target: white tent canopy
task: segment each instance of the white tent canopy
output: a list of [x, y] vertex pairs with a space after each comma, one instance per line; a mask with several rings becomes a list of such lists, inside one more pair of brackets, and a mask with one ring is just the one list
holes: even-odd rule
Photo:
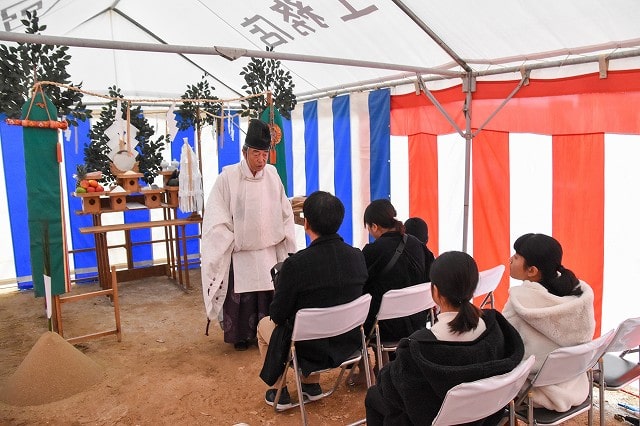
[[[218, 99], [232, 99], [244, 96], [242, 69], [252, 56], [282, 59], [282, 66], [291, 72], [299, 102], [291, 120], [293, 195], [305, 195], [312, 186], [338, 193], [338, 172], [348, 170], [351, 195], [344, 200], [352, 203], [352, 244], [362, 247], [367, 236], [361, 225], [362, 211], [372, 196], [387, 196], [368, 187], [377, 176], [371, 165], [375, 159], [370, 123], [389, 125], [389, 111], [370, 111], [370, 98], [380, 98], [375, 92], [355, 93], [369, 89], [402, 85], [391, 96], [415, 91], [413, 84], [419, 74], [429, 91], [457, 86], [473, 77], [481, 80], [511, 80], [508, 91], [514, 90], [524, 74], [538, 80], [599, 73], [604, 79], [608, 71], [640, 70], [640, 3], [635, 0], [500, 1], [440, 0], [248, 0], [235, 3], [206, 1], [94, 0], [0, 0], [0, 42], [39, 42], [71, 46], [70, 79], [87, 91], [105, 94], [115, 84], [126, 98], [178, 98], [205, 74]], [[611, 327], [638, 310], [626, 294], [626, 284], [638, 276], [628, 265], [637, 264], [637, 250], [632, 249], [640, 230], [634, 217], [638, 203], [625, 192], [630, 182], [640, 182], [635, 161], [640, 133], [635, 127], [587, 128], [578, 134], [604, 133], [603, 175], [606, 182], [606, 221], [588, 233], [603, 235], [604, 278], [593, 284], [606, 289], [602, 323]], [[509, 134], [509, 150], [501, 160], [514, 174], [511, 192], [509, 230], [503, 235], [479, 235], [480, 225], [471, 230], [472, 240], [513, 239], [509, 232], [552, 232], [553, 131], [503, 128], [488, 129]], [[442, 217], [438, 226], [440, 244], [435, 250], [460, 249], [462, 221], [462, 192], [466, 190], [464, 206], [469, 206], [469, 142], [449, 129], [432, 132], [439, 151], [430, 167], [438, 172], [435, 188], [441, 189], [436, 203]], [[413, 132], [386, 134], [381, 164], [399, 219], [408, 217], [411, 197], [425, 199], [422, 188], [412, 188], [408, 169], [425, 159], [423, 151], [411, 155]], [[569, 99], [565, 121], [590, 122], [601, 113], [616, 122], [621, 109], [633, 110], [640, 102], [635, 86], [611, 111], [598, 104]], [[217, 175], [218, 165], [231, 160], [220, 156], [212, 132], [205, 132], [203, 146], [205, 194]], [[0, 180], [0, 214], [0, 234], [11, 234], [6, 206], [10, 179], [3, 169]], [[47, 28], [42, 36], [26, 35], [20, 20], [34, 7]], [[474, 99], [472, 111], [480, 122], [491, 117], [504, 96], [482, 109], [483, 99]], [[543, 214], [526, 211], [530, 206], [522, 188], [539, 189]], [[29, 279], [13, 270], [14, 258], [5, 257], [0, 282]], [[76, 130], [65, 136], [64, 149], [81, 158], [82, 147]], [[346, 117], [350, 125], [348, 134], [335, 135], [332, 120]], [[553, 121], [545, 108], [513, 110], [531, 113], [537, 121]], [[464, 108], [458, 97], [443, 108], [462, 117]], [[491, 266], [508, 260], [510, 245], [500, 251]], [[438, 122], [437, 113], [416, 115], [411, 119]], [[313, 142], [306, 143], [307, 124], [318, 131]], [[306, 118], [302, 107], [312, 103], [317, 116]], [[155, 126], [162, 129], [165, 123], [155, 115]], [[457, 129], [469, 136], [470, 124]], [[346, 102], [336, 95], [350, 92]], [[470, 206], [480, 204], [473, 194]], [[8, 136], [0, 145], [9, 148]], [[535, 227], [541, 217], [546, 223]]]
[[196, 83], [205, 73], [220, 99], [235, 98], [244, 94], [241, 69], [250, 60], [246, 56], [230, 61], [215, 53], [215, 46], [266, 54], [265, 46], [272, 45], [274, 57], [294, 56], [300, 60], [284, 60], [283, 66], [293, 74], [296, 95], [332, 93], [341, 88], [352, 90], [361, 86], [406, 79], [420, 72], [427, 80], [444, 81], [445, 85], [460, 84], [459, 78], [451, 79], [451, 74], [473, 72], [480, 76], [498, 75], [502, 78], [516, 79], [521, 69], [536, 67], [535, 78], [551, 78], [597, 71], [606, 58], [618, 58], [606, 64], [610, 69], [638, 68], [640, 54], [639, 3], [632, 0], [541, 1], [537, 2], [491, 0], [483, 2], [459, 0], [437, 1], [408, 0], [268, 1], [248, 0], [240, 4], [191, 0], [176, 2], [141, 0], [94, 0], [87, 2], [72, 0], [43, 0], [35, 3], [31, 1], [0, 0], [0, 8], [3, 24], [0, 40], [13, 40], [25, 30], [20, 22], [25, 9], [37, 8], [43, 24], [48, 25], [44, 35], [71, 38], [70, 46], [87, 45], [88, 41], [129, 42], [171, 47], [179, 53], [182, 47], [209, 48], [210, 54], [169, 53], [163, 54], [130, 50], [101, 50], [71, 47], [72, 62], [69, 68], [75, 83], [83, 82], [84, 90], [101, 93], [114, 84], [120, 87], [125, 97], [179, 97], [189, 84]]

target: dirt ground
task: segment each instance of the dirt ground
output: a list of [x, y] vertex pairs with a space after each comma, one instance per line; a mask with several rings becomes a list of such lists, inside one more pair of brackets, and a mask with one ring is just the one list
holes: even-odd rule
[[[120, 343], [113, 334], [74, 345], [104, 368], [105, 377], [103, 381], [69, 398], [41, 405], [20, 407], [0, 403], [0, 425], [50, 424], [55, 425], [143, 425], [147, 424], [200, 425], [300, 425], [299, 408], [276, 414], [263, 400], [266, 385], [258, 377], [260, 366], [258, 350], [254, 345], [247, 352], [236, 352], [231, 345], [224, 344], [219, 326], [212, 324], [209, 337], [204, 334], [206, 322], [200, 288], [199, 270], [191, 272], [192, 291], [184, 292], [168, 278], [161, 277], [121, 283], [119, 287], [123, 337]], [[28, 291], [0, 294], [0, 387], [11, 376], [39, 338], [47, 329], [43, 300], [34, 298], [33, 292]], [[342, 385], [331, 397], [306, 405], [310, 425], [342, 425], [354, 422], [364, 417], [364, 388], [352, 388]], [[113, 306], [106, 296], [62, 305], [64, 335], [68, 338], [114, 328]], [[613, 413], [622, 413], [617, 406], [619, 393], [607, 393], [607, 425], [623, 424], [613, 418]], [[75, 285], [72, 294], [98, 290], [97, 285]], [[587, 424], [586, 414], [566, 424], [571, 425]], [[334, 375], [325, 375], [322, 381], [323, 387], [329, 386]], [[627, 396], [628, 404], [638, 404], [633, 397]]]

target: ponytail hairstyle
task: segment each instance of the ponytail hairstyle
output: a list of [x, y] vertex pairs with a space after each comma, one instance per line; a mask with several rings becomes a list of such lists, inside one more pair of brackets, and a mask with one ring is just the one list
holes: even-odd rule
[[458, 251], [450, 251], [442, 254], [436, 258], [431, 266], [430, 273], [431, 285], [437, 287], [441, 297], [445, 298], [449, 304], [459, 309], [457, 315], [448, 325], [452, 333], [459, 334], [476, 329], [478, 325], [481, 312], [479, 308], [472, 304], [471, 300], [479, 280], [478, 268], [476, 262], [469, 254]]
[[517, 254], [523, 257], [525, 263], [525, 267], [535, 266], [539, 270], [541, 277], [539, 283], [547, 289], [552, 294], [560, 297], [569, 295], [578, 296], [582, 294], [579, 281], [573, 272], [562, 265], [563, 250], [559, 242], [552, 237], [542, 234], [527, 233], [518, 238], [514, 243], [514, 249]]
[[403, 223], [395, 218], [397, 214], [396, 210], [389, 200], [385, 199], [378, 199], [371, 202], [366, 208], [364, 214], [364, 226], [375, 224], [386, 229], [392, 229], [403, 234], [405, 232]]

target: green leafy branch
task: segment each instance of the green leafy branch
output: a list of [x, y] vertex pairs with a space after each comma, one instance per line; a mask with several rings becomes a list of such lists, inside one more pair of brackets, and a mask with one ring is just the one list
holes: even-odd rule
[[[291, 75], [288, 70], [281, 69], [280, 61], [272, 59], [253, 58], [252, 56], [250, 63], [246, 66], [242, 68], [240, 75], [244, 77], [246, 84], [241, 87], [250, 95], [254, 95], [268, 91], [272, 92], [272, 97], [274, 105], [283, 117], [290, 119], [290, 113], [295, 107], [297, 103], [296, 97], [293, 91], [295, 86]], [[255, 117], [262, 111], [268, 107], [267, 99], [263, 97], [252, 97], [242, 103], [242, 116], [248, 116]], [[266, 51], [272, 51], [274, 47], [267, 47]]]
[[[21, 108], [30, 96], [30, 92], [36, 82], [43, 81], [50, 81], [74, 87], [81, 88], [82, 83], [74, 86], [70, 80], [70, 74], [65, 70], [70, 63], [71, 57], [68, 53], [68, 47], [25, 43], [19, 43], [15, 46], [0, 45], [0, 98], [0, 111], [6, 114], [10, 118], [19, 118], [21, 114]], [[57, 108], [60, 117], [66, 117], [71, 125], [77, 125], [77, 120], [85, 121], [91, 112], [82, 102], [83, 94], [78, 91], [54, 85], [45, 85], [43, 90]], [[21, 20], [27, 34], [39, 34], [46, 29], [46, 25], [40, 25], [37, 11], [25, 11], [27, 19]]]
[[[191, 127], [197, 130], [202, 128], [206, 123], [213, 126], [217, 125], [217, 119], [213, 116], [221, 116], [221, 107], [219, 103], [208, 101], [188, 101], [182, 103], [179, 108], [177, 113], [179, 117], [178, 126], [179, 130], [185, 130]], [[187, 90], [180, 98], [185, 99], [200, 100], [207, 99], [215, 100], [219, 98], [212, 94], [212, 90], [216, 89], [205, 79], [203, 75], [201, 81], [195, 84], [187, 86]], [[209, 114], [200, 114], [201, 111], [205, 111]]]

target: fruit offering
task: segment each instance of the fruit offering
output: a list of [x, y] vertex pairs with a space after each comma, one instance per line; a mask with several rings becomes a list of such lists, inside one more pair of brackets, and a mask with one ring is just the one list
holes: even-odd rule
[[99, 184], [96, 180], [90, 179], [92, 180], [82, 179], [79, 183], [75, 190], [76, 193], [85, 193], [100, 192], [104, 192], [103, 186]]
[[77, 181], [75, 192], [78, 193], [83, 193], [104, 192], [103, 186], [99, 184], [98, 179], [102, 178], [102, 173], [98, 171], [99, 172], [88, 172], [86, 166], [82, 165], [77, 165], [76, 183]]

